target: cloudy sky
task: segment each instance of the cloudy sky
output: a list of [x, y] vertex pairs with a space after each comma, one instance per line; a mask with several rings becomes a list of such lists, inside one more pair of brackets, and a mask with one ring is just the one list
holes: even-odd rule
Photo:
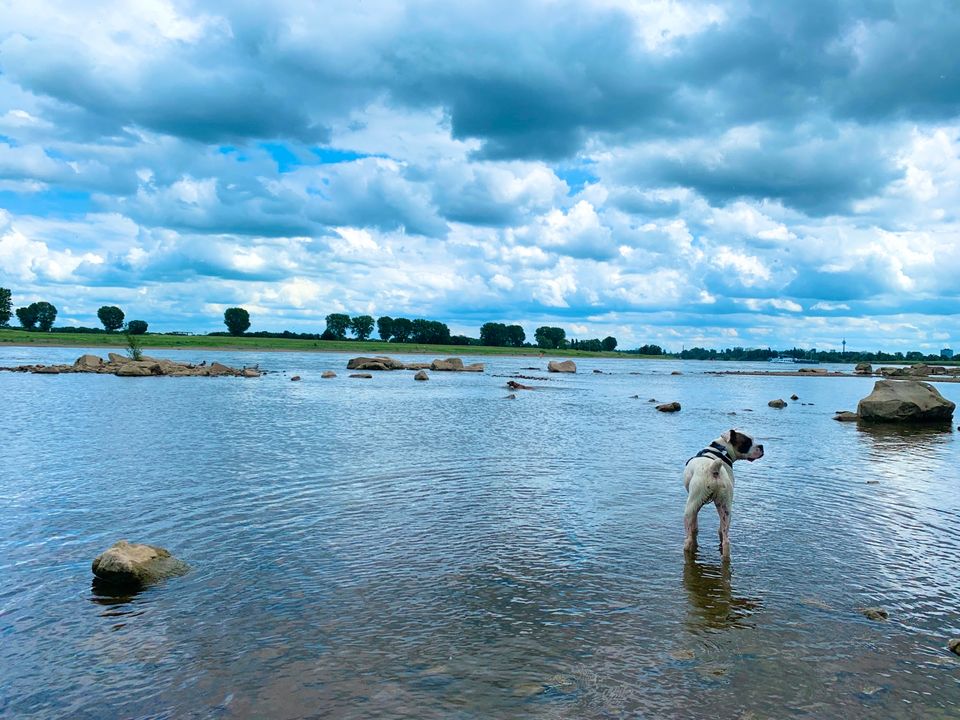
[[960, 13], [954, 0], [722, 1], [573, 0], [454, 2], [170, 1], [60, 2], [0, 0], [0, 285], [12, 288], [16, 306], [44, 298], [58, 306], [63, 324], [95, 325], [98, 306], [115, 303], [156, 330], [220, 330], [225, 307], [244, 305], [257, 329], [319, 331], [328, 312], [433, 318], [474, 337], [485, 321], [558, 325], [577, 337], [617, 336], [621, 346], [811, 346], [931, 350], [960, 343]]

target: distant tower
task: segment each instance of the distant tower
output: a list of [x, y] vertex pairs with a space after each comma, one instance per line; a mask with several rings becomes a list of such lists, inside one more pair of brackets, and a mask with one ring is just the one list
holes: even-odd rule
[[845, 355], [845, 351], [846, 341], [844, 338], [842, 341], [842, 355]]

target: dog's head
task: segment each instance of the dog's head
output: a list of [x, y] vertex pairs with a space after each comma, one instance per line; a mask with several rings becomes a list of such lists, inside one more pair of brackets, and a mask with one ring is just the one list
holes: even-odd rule
[[730, 457], [734, 460], [745, 459], [751, 462], [764, 456], [763, 444], [754, 443], [752, 438], [745, 433], [732, 429], [723, 433], [721, 437], [726, 444]]

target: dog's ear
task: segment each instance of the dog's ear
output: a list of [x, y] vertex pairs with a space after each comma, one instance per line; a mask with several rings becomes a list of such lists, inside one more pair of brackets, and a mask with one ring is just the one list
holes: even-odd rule
[[730, 429], [729, 431], [724, 433], [723, 435], [726, 440], [735, 447], [737, 446], [739, 435], [735, 429]]

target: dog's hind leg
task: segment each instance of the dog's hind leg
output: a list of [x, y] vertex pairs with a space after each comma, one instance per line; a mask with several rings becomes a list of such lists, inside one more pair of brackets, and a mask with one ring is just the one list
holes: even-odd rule
[[698, 515], [703, 503], [699, 502], [692, 496], [687, 499], [684, 515], [685, 537], [684, 552], [691, 552], [695, 550], [697, 546], [698, 522]]
[[730, 554], [730, 548], [729, 531], [731, 516], [731, 509], [729, 505], [717, 498], [714, 501], [719, 517], [719, 528], [718, 532], [719, 536], [721, 554], [723, 558], [729, 558]]

